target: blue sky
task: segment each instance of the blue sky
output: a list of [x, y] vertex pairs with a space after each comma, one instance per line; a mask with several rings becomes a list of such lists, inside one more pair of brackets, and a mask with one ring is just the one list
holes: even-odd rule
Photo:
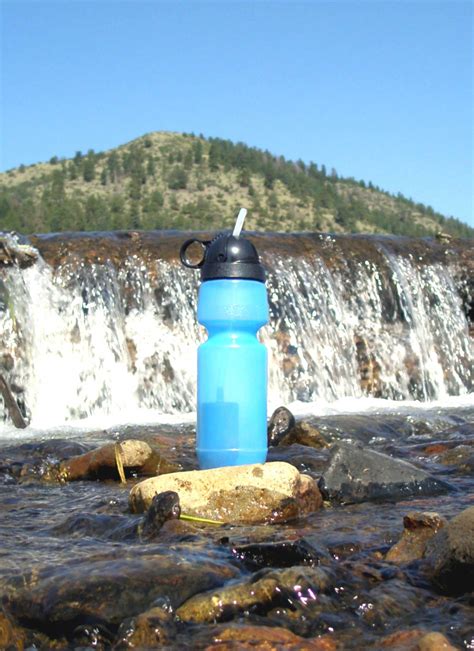
[[44, 2], [40, 0], [1, 0], [1, 73], [2, 113], [0, 151], [0, 170], [41, 161], [54, 155], [70, 157], [78, 150], [106, 150], [154, 130], [181, 131], [239, 140], [292, 159], [310, 160], [407, 196], [474, 225], [473, 202], [473, 3], [453, 0], [439, 2], [423, 1], [261, 1], [231, 2], [112, 0]]

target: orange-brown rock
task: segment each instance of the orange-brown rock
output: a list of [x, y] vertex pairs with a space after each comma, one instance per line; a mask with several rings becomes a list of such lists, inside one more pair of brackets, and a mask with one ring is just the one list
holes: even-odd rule
[[296, 424], [280, 442], [280, 445], [289, 445], [295, 443], [318, 449], [326, 448], [329, 447], [329, 443], [317, 428], [305, 421], [301, 421]]
[[9, 616], [0, 608], [0, 649], [7, 649], [13, 651], [21, 651], [25, 648], [26, 638], [24, 631], [13, 623]]
[[205, 648], [206, 650], [233, 651], [240, 649], [244, 650], [251, 649], [257, 651], [335, 651], [337, 647], [335, 641], [329, 635], [309, 639], [303, 638], [286, 629], [279, 627], [257, 626], [227, 626], [214, 635], [214, 642]]
[[394, 651], [458, 651], [457, 647], [454, 647], [445, 636], [438, 632], [428, 632], [418, 629], [398, 631], [385, 637], [376, 644], [377, 648], [381, 647], [391, 649]]
[[119, 630], [118, 638], [118, 647], [123, 648], [146, 649], [161, 648], [171, 643], [175, 633], [175, 627], [172, 614], [160, 607], [155, 607], [138, 615], [129, 621]]
[[386, 556], [386, 560], [399, 563], [409, 562], [423, 557], [425, 553], [427, 543], [440, 529], [446, 525], [446, 521], [443, 517], [436, 513], [428, 512], [411, 512], [405, 516], [403, 521], [404, 529], [400, 539], [389, 551]]
[[178, 467], [170, 463], [150, 447], [148, 443], [139, 440], [129, 439], [118, 443], [110, 443], [89, 452], [73, 457], [61, 462], [59, 471], [61, 479], [68, 481], [83, 479], [109, 478], [120, 479], [117, 463], [117, 455], [120, 456], [124, 471], [133, 472], [143, 475], [152, 475], [176, 471]]

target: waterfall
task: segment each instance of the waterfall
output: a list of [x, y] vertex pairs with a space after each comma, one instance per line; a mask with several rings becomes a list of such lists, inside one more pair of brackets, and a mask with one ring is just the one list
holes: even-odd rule
[[[196, 346], [205, 339], [205, 331], [195, 322], [198, 276], [180, 266], [175, 256], [185, 235], [157, 233], [122, 242], [113, 234], [34, 238], [42, 257], [26, 270], [13, 266], [0, 269], [0, 372], [6, 377], [20, 405], [35, 425], [109, 414], [129, 420], [138, 409], [151, 409], [168, 414], [194, 410]], [[436, 243], [365, 236], [308, 235], [257, 236], [256, 243], [267, 269], [271, 322], [260, 333], [269, 351], [269, 394], [272, 402], [308, 401], [372, 395], [382, 398], [432, 400], [474, 391], [474, 350], [462, 297], [466, 282], [458, 253]], [[100, 249], [100, 255], [86, 255], [89, 244]]]

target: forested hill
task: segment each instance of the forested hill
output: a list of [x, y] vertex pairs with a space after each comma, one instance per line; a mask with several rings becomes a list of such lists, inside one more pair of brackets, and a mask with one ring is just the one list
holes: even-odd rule
[[52, 157], [49, 162], [16, 168], [0, 175], [0, 230], [13, 230], [24, 233], [76, 230], [159, 229], [216, 229], [231, 226], [238, 208], [244, 206], [250, 210], [246, 225], [247, 229], [276, 231], [377, 232], [410, 235], [434, 235], [441, 232], [460, 237], [474, 237], [474, 229], [453, 218], [447, 218], [430, 208], [399, 195], [391, 195], [369, 182], [339, 177], [336, 170], [312, 162], [292, 161], [246, 145], [216, 138], [165, 132], [154, 132], [106, 152], [79, 152], [70, 160]]

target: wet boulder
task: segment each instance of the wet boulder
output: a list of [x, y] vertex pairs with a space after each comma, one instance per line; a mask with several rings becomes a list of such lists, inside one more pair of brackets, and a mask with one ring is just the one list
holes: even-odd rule
[[320, 568], [300, 567], [296, 566], [291, 568], [260, 572], [245, 580], [227, 585], [220, 589], [197, 594], [179, 607], [176, 613], [178, 618], [183, 622], [210, 623], [228, 621], [247, 612], [264, 614], [277, 607], [292, 607], [297, 602], [317, 599], [316, 595], [321, 591], [327, 590], [332, 584], [333, 578], [328, 570]]
[[429, 564], [433, 582], [440, 588], [448, 593], [457, 594], [474, 591], [474, 505], [459, 513], [428, 542], [425, 556]]
[[319, 449], [329, 447], [329, 444], [319, 430], [306, 421], [301, 421], [297, 423], [292, 413], [285, 407], [278, 407], [272, 415], [267, 428], [268, 442], [269, 446], [285, 446], [294, 444], [298, 444]]
[[120, 479], [122, 466], [124, 476], [133, 474], [146, 475], [152, 475], [170, 472], [174, 472], [179, 469], [176, 465], [170, 463], [147, 443], [143, 441], [132, 439], [128, 439], [118, 443], [110, 443], [80, 455], [72, 457], [60, 463], [59, 476], [63, 481], [71, 481], [83, 479]]
[[287, 540], [271, 542], [250, 543], [243, 545], [232, 545], [231, 550], [234, 557], [248, 569], [253, 571], [267, 567], [280, 568], [305, 565], [314, 566], [319, 565], [322, 560], [327, 562], [329, 558], [329, 553], [325, 550], [318, 549], [313, 545], [302, 539], [297, 540]]
[[403, 460], [394, 458], [380, 452], [345, 442], [339, 442], [332, 446], [328, 463], [318, 484], [322, 494], [325, 499], [342, 503], [354, 503], [368, 501], [399, 501], [414, 497], [440, 494], [450, 489], [449, 484], [433, 477], [426, 472]]
[[278, 445], [281, 441], [295, 425], [296, 423], [294, 415], [286, 407], [281, 406], [274, 411], [268, 423], [267, 431], [268, 443], [269, 447]]
[[297, 423], [293, 429], [289, 431], [288, 435], [281, 441], [280, 445], [289, 445], [295, 443], [309, 447], [320, 449], [328, 448], [330, 445], [326, 439], [319, 430], [306, 421], [302, 421]]
[[300, 473], [290, 464], [279, 462], [229, 467], [173, 473], [144, 480], [133, 487], [130, 494], [130, 505], [133, 512], [141, 512], [147, 508], [156, 493], [170, 490], [178, 493], [183, 513], [190, 515], [223, 522], [238, 523], [281, 522], [313, 512], [322, 506], [322, 499], [315, 481], [308, 476]]
[[441, 455], [438, 460], [442, 464], [456, 467], [459, 472], [465, 474], [470, 474], [474, 473], [474, 446], [470, 445], [459, 445], [448, 450]]
[[404, 563], [423, 558], [428, 541], [433, 538], [440, 529], [446, 525], [446, 521], [443, 517], [436, 513], [426, 512], [411, 512], [405, 516], [403, 520], [404, 529], [400, 539], [389, 551], [386, 556], [386, 560], [397, 563]]
[[95, 558], [63, 566], [33, 570], [30, 575], [20, 576], [4, 588], [6, 609], [21, 623], [26, 623], [53, 636], [60, 635], [72, 637], [79, 622], [106, 627], [110, 630], [116, 628], [127, 618], [138, 615], [152, 607], [156, 600], [164, 600], [174, 609], [198, 592], [219, 586], [238, 575], [238, 570], [224, 562], [186, 548], [179, 550], [160, 550], [160, 553], [133, 551], [133, 557]]

